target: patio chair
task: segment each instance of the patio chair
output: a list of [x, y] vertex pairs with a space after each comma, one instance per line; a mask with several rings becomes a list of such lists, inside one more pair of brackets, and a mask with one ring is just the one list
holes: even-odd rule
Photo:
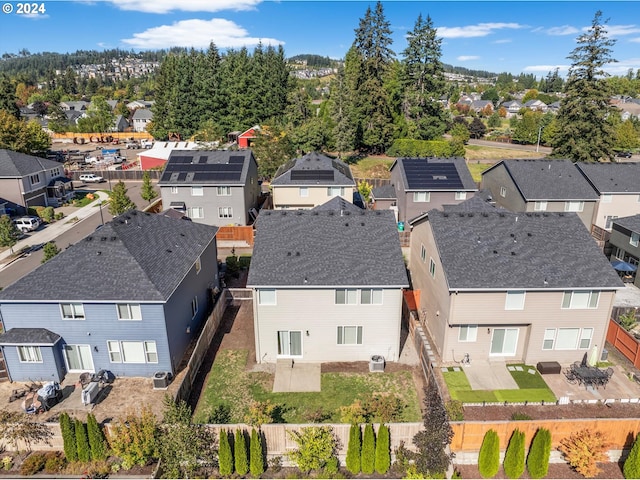
[[573, 370], [572, 367], [570, 367], [566, 369], [564, 373], [567, 381], [570, 384], [576, 384], [578, 383], [578, 379]]

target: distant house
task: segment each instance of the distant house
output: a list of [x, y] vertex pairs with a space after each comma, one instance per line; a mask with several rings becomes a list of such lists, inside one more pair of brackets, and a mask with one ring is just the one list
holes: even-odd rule
[[482, 173], [482, 188], [489, 190], [496, 204], [513, 212], [576, 212], [586, 227], [590, 229], [599, 198], [598, 194], [570, 160], [562, 159], [555, 160], [539, 159], [504, 160], [499, 162]]
[[351, 202], [356, 188], [356, 183], [348, 165], [340, 160], [331, 158], [316, 152], [312, 152], [300, 158], [295, 159], [279, 167], [271, 183], [274, 209], [309, 209], [322, 204], [335, 196], [339, 196]]
[[136, 100], [126, 104], [126, 105], [129, 110], [142, 109], [149, 109], [153, 106], [155, 102], [153, 101], [140, 100]]
[[159, 141], [154, 143], [152, 148], [144, 150], [137, 154], [142, 170], [148, 170], [154, 168], [164, 167], [169, 157], [174, 150], [195, 150], [201, 147], [197, 142], [177, 142], [173, 141], [161, 142]]
[[372, 210], [384, 210], [391, 209], [395, 211], [397, 217], [397, 197], [394, 185], [390, 184], [372, 188], [371, 195]]
[[[61, 381], [66, 375], [108, 369], [118, 376], [150, 377], [157, 371], [175, 373], [188, 347], [206, 316], [212, 301], [212, 291], [218, 286], [216, 228], [195, 223], [133, 210], [117, 217], [0, 292], [0, 308], [4, 329], [0, 343], [12, 381], [45, 380]], [[79, 272], [91, 272], [89, 281], [79, 281]]]
[[516, 100], [512, 100], [512, 101], [503, 102], [501, 106], [502, 107], [507, 111], [507, 118], [511, 118], [519, 113], [522, 107], [522, 104]]
[[260, 187], [258, 183], [257, 164], [251, 150], [233, 151], [203, 150], [174, 150], [171, 154], [158, 184], [160, 188], [164, 208], [173, 208], [183, 212], [195, 222], [218, 226], [237, 225], [250, 225], [259, 205]]
[[237, 143], [239, 148], [243, 149], [251, 147], [252, 140], [256, 138], [257, 134], [260, 130], [260, 127], [257, 125], [241, 133], [237, 137]]
[[472, 178], [464, 158], [397, 158], [390, 167], [391, 175], [391, 181], [395, 188], [397, 198], [398, 218], [399, 222], [406, 222], [422, 213], [435, 208], [440, 208], [444, 205], [457, 204], [473, 196], [478, 189]]
[[0, 149], [0, 191], [3, 198], [26, 209], [38, 206], [57, 206], [70, 198], [73, 194], [73, 185], [70, 179], [64, 176], [64, 166], [60, 163], [50, 160], [5, 149]]
[[471, 102], [470, 107], [471, 110], [477, 113], [484, 113], [489, 114], [493, 113], [494, 109], [493, 103], [489, 100], [475, 100]]
[[615, 106], [620, 110], [621, 114], [621, 118], [623, 121], [631, 119], [640, 119], [640, 104], [630, 102], [626, 103], [620, 103]]
[[613, 220], [611, 234], [609, 239], [609, 243], [612, 248], [611, 260], [618, 260], [626, 262], [636, 267], [636, 270], [627, 274], [633, 279], [636, 286], [640, 288], [640, 276], [637, 269], [640, 265], [640, 214], [631, 216], [620, 218]]
[[127, 128], [129, 128], [129, 122], [124, 116], [120, 115], [119, 115], [115, 117], [113, 131], [116, 132], [122, 132], [126, 131]]
[[140, 108], [135, 111], [132, 117], [132, 124], [134, 132], [146, 132], [148, 124], [153, 120], [153, 114], [151, 110], [147, 109]]
[[[275, 362], [280, 359], [293, 359], [297, 362], [368, 361], [374, 355], [382, 355], [386, 361], [397, 362], [400, 352], [402, 290], [408, 283], [394, 217], [391, 211], [335, 210], [318, 207], [309, 211], [280, 211], [262, 210], [256, 222], [256, 237], [247, 286], [253, 290], [254, 306], [254, 322], [257, 362]], [[334, 197], [331, 203], [343, 201]]]
[[588, 231], [574, 213], [514, 213], [502, 211], [450, 212], [433, 210], [412, 221], [410, 268], [413, 288], [420, 291], [418, 310], [421, 322], [425, 325], [443, 362], [460, 361], [466, 353], [472, 361], [496, 361], [519, 362], [534, 365], [540, 361], [557, 361], [564, 364], [582, 360], [583, 355], [595, 347], [601, 351], [605, 343], [606, 333], [616, 291], [624, 285], [590, 236]]
[[557, 102], [554, 102], [549, 105], [548, 106], [548, 111], [550, 111], [553, 113], [558, 113], [558, 112], [560, 108], [560, 101], [555, 101]]
[[532, 100], [527, 101], [523, 106], [528, 109], [536, 111], [546, 112], [548, 107], [545, 103], [541, 101], [536, 99], [532, 99]]
[[87, 111], [90, 102], [82, 101], [66, 101], [64, 102], [60, 102], [60, 105], [63, 110], [80, 111]]

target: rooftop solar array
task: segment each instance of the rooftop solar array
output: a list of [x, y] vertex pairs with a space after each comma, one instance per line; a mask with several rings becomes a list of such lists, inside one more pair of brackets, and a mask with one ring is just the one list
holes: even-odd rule
[[462, 189], [464, 187], [454, 163], [430, 163], [425, 159], [411, 158], [403, 159], [403, 164], [408, 184], [408, 189], [422, 189], [426, 190], [449, 189]]
[[319, 170], [313, 169], [311, 170], [291, 170], [291, 180], [316, 181], [334, 181], [334, 170]]
[[235, 181], [240, 181], [242, 175], [243, 163], [231, 163], [227, 164], [221, 163], [207, 163], [203, 162], [195, 163], [191, 163], [192, 157], [172, 157], [163, 174], [161, 180], [163, 182], [169, 181], [174, 182], [206, 182]]
[[351, 172], [347, 165], [344, 164], [335, 160], [332, 160], [332, 162], [333, 168], [337, 170], [341, 173], [346, 177], [350, 179], [354, 178], [351, 176]]

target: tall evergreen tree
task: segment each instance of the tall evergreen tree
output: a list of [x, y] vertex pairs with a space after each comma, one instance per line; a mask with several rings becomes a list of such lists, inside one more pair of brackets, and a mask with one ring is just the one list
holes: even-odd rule
[[92, 414], [88, 414], [87, 419], [87, 430], [90, 449], [92, 459], [97, 460], [105, 460], [107, 455], [107, 446], [105, 436], [101, 426], [97, 422], [96, 417]]
[[87, 433], [86, 426], [83, 422], [76, 418], [74, 424], [75, 427], [76, 441], [78, 457], [78, 460], [82, 462], [88, 462], [91, 458], [91, 453]]
[[259, 430], [253, 429], [251, 434], [250, 443], [250, 469], [251, 475], [257, 478], [265, 471], [264, 467], [263, 446], [262, 442], [261, 433]]
[[606, 20], [602, 21], [602, 11], [597, 11], [589, 29], [577, 38], [577, 46], [568, 57], [572, 62], [564, 89], [565, 96], [558, 113], [558, 130], [553, 142], [553, 156], [568, 158], [575, 162], [592, 162], [604, 159], [613, 159], [615, 136], [612, 125], [608, 121], [609, 114], [613, 108], [609, 103], [610, 97], [609, 83], [605, 80], [608, 75], [603, 66], [616, 61], [612, 56], [612, 48], [616, 41], [607, 37]]
[[15, 87], [7, 75], [1, 73], [0, 78], [0, 110], [4, 110], [16, 118], [19, 118], [20, 112], [16, 102]]
[[78, 458], [75, 429], [75, 423], [65, 411], [60, 414], [59, 421], [63, 442], [63, 451], [68, 462], [75, 462]]
[[109, 212], [115, 216], [119, 215], [129, 210], [136, 208], [135, 203], [128, 197], [126, 185], [120, 180], [113, 188], [109, 201]]
[[218, 457], [219, 473], [224, 477], [229, 477], [233, 473], [234, 465], [233, 455], [229, 438], [232, 433], [224, 430], [220, 430], [220, 436]]
[[143, 174], [143, 181], [141, 189], [141, 197], [148, 202], [150, 202], [158, 196], [158, 192], [154, 188], [151, 182], [150, 174], [147, 169]]
[[359, 474], [361, 470], [361, 429], [359, 424], [351, 424], [349, 438], [346, 457], [346, 467], [349, 472], [355, 475]]
[[362, 443], [361, 458], [361, 468], [363, 473], [368, 474], [374, 473], [375, 469], [375, 435], [372, 424], [368, 423], [365, 426]]

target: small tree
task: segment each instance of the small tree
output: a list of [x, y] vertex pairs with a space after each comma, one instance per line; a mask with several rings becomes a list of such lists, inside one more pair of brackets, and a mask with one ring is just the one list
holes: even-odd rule
[[136, 465], [144, 466], [151, 459], [157, 457], [157, 439], [158, 423], [155, 416], [148, 407], [144, 407], [139, 415], [134, 412], [129, 412], [121, 419], [111, 424], [111, 428], [107, 431], [107, 438], [114, 455], [120, 458], [125, 469], [128, 469]]
[[303, 427], [300, 432], [294, 431], [289, 433], [290, 437], [297, 443], [298, 448], [288, 453], [289, 458], [294, 462], [302, 472], [308, 472], [311, 470], [319, 470], [325, 467], [332, 457], [334, 457], [338, 447], [338, 443], [331, 426], [314, 427]]
[[74, 423], [66, 412], [62, 412], [60, 415], [59, 420], [60, 427], [63, 440], [63, 446], [65, 457], [69, 462], [73, 462], [77, 461], [77, 448], [75, 434], [75, 425]]
[[538, 479], [546, 477], [548, 469], [551, 447], [551, 434], [549, 430], [544, 428], [538, 430], [534, 436], [527, 457], [527, 469], [531, 478]]
[[361, 468], [363, 473], [368, 474], [374, 473], [375, 469], [375, 435], [372, 424], [368, 424], [365, 426], [363, 438], [361, 457]]
[[473, 120], [469, 127], [470, 136], [475, 139], [481, 138], [485, 135], [486, 131], [486, 127], [483, 121], [476, 117]]
[[519, 478], [524, 473], [525, 467], [525, 436], [523, 432], [516, 428], [511, 437], [505, 453], [503, 465], [505, 473], [508, 478], [515, 479]]
[[43, 248], [44, 257], [43, 258], [41, 262], [42, 263], [44, 263], [48, 261], [57, 255], [61, 250], [57, 247], [55, 242], [51, 240], [51, 242], [46, 243]]
[[640, 478], [640, 435], [637, 435], [630, 452], [627, 458], [624, 463], [623, 468], [624, 477], [628, 479], [636, 478]]
[[233, 473], [234, 465], [233, 460], [233, 456], [231, 446], [229, 439], [230, 432], [222, 430], [220, 432], [219, 452], [218, 456], [219, 468], [219, 473], [224, 477], [229, 477]]
[[102, 428], [98, 423], [94, 415], [89, 413], [87, 416], [87, 430], [90, 449], [92, 459], [100, 461], [106, 459], [107, 455], [107, 449], [106, 440]]
[[20, 236], [20, 232], [19, 231], [8, 215], [2, 215], [0, 218], [0, 247], [9, 247], [12, 254], [13, 252], [13, 247], [17, 242]]
[[141, 196], [145, 201], [150, 202], [158, 196], [158, 192], [154, 188], [151, 181], [150, 175], [148, 170], [143, 172], [143, 181], [141, 189]]
[[360, 473], [361, 469], [361, 431], [360, 426], [356, 424], [352, 424], [350, 428], [349, 440], [346, 457], [346, 467], [348, 471], [354, 475]]
[[500, 459], [499, 438], [497, 432], [491, 428], [485, 435], [479, 452], [478, 465], [480, 475], [484, 478], [493, 478], [497, 473], [500, 466]]
[[75, 426], [76, 440], [78, 455], [78, 460], [82, 462], [87, 462], [91, 459], [91, 455], [87, 433], [86, 426], [83, 422], [76, 418], [75, 422]]
[[363, 180], [358, 183], [358, 191], [362, 197], [365, 203], [369, 203], [372, 190], [372, 185], [367, 182], [368, 181]]
[[49, 427], [45, 424], [36, 421], [32, 417], [23, 413], [0, 411], [0, 442], [5, 441], [11, 445], [15, 451], [19, 451], [18, 445], [21, 443], [25, 445], [28, 452], [31, 452], [31, 447], [33, 443], [45, 443], [50, 445], [50, 439], [53, 435]]
[[109, 201], [109, 212], [114, 216], [119, 215], [129, 210], [137, 208], [135, 204], [129, 197], [128, 198], [126, 185], [120, 180], [113, 188]]
[[585, 429], [574, 433], [567, 438], [561, 440], [559, 448], [564, 455], [568, 463], [579, 473], [587, 478], [593, 478], [601, 471], [596, 463], [606, 461], [606, 450], [608, 447], [608, 443], [604, 434], [598, 430], [594, 432], [588, 429]]
[[379, 427], [377, 438], [375, 454], [375, 469], [378, 474], [385, 474], [388, 470], [391, 464], [390, 449], [390, 435], [389, 428], [384, 424]]
[[[264, 402], [253, 401], [251, 404], [248, 412], [245, 416], [245, 422], [250, 425], [260, 428], [264, 423], [273, 423], [273, 416], [276, 408], [277, 407], [268, 400]], [[226, 268], [229, 268], [228, 263]]]
[[242, 476], [247, 474], [249, 470], [249, 464], [247, 454], [246, 438], [244, 430], [238, 430], [235, 435], [234, 458], [235, 456], [235, 469], [237, 474]]
[[263, 454], [261, 433], [257, 430], [253, 429], [251, 434], [250, 447], [250, 470], [251, 474], [255, 477], [259, 477], [265, 471]]

